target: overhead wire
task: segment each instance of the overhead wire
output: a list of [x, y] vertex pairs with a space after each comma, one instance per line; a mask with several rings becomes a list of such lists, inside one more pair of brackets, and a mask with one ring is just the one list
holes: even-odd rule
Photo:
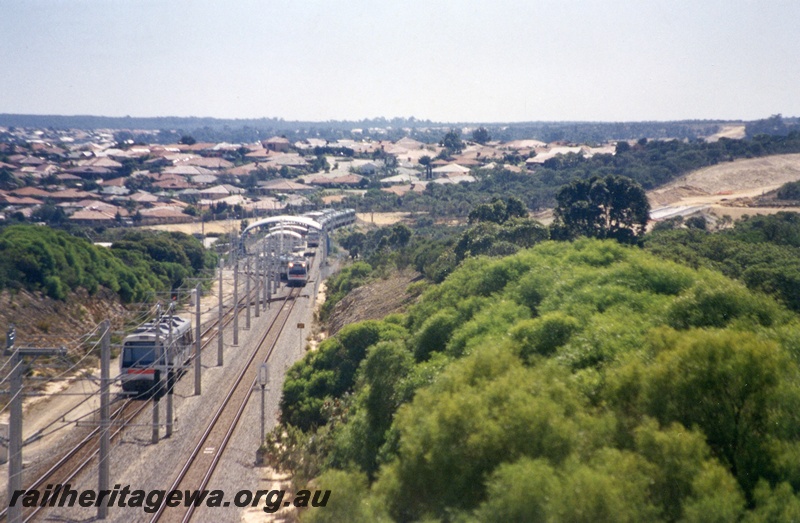
[[[6, 376], [1, 379], [0, 380], [0, 385], [1, 385], [10, 378], [16, 369], [24, 363], [22, 361], [18, 361], [16, 365], [8, 372]], [[9, 361], [11, 361], [10, 358]]]
[[[93, 414], [96, 411], [93, 411], [69, 422], [61, 422], [64, 424], [49, 432], [41, 432], [42, 430], [46, 430], [59, 422], [58, 418], [49, 423], [40, 431], [39, 437], [43, 437], [48, 436], [80, 420]], [[76, 367], [95, 350], [97, 346], [101, 341], [97, 340], [91, 348], [85, 351], [81, 358], [58, 376], [44, 379], [47, 381], [54, 381], [62, 377]], [[75, 410], [86, 402], [99, 395], [99, 391], [86, 393], [86, 397], [61, 416], [61, 419], [65, 419], [67, 415]], [[73, 350], [77, 350], [85, 341], [91, 338], [99, 330], [100, 326], [98, 324], [94, 329], [73, 341], [76, 345]], [[190, 326], [187, 332], [189, 341], [185, 341], [179, 345], [187, 349], [195, 342], [192, 339], [192, 330]], [[158, 303], [142, 313], [137, 317], [141, 318], [146, 317], [152, 313], [154, 309], [158, 311]], [[155, 383], [150, 388], [144, 391], [144, 394], [154, 392], [161, 383]], [[17, 367], [16, 365], [7, 376], [0, 380], [0, 384], [6, 381]], [[211, 281], [217, 279], [209, 268], [209, 276], [208, 280]], [[158, 362], [154, 361], [143, 368], [152, 368], [156, 366]], [[11, 400], [15, 399], [19, 394], [23, 394], [24, 389], [29, 387], [23, 385], [23, 390], [19, 391]], [[112, 379], [115, 381], [121, 380], [122, 372]], [[189, 363], [195, 356], [193, 355], [181, 363]], [[10, 359], [0, 367], [0, 371], [6, 368]], [[234, 304], [232, 298], [227, 306], [230, 310]], [[10, 405], [10, 403], [0, 411], [1, 415]], [[134, 365], [144, 360], [145, 356], [142, 356]], [[179, 343], [181, 340], [173, 340], [173, 343]], [[23, 362], [18, 362], [17, 366], [21, 365]], [[85, 387], [85, 382], [81, 385]], [[80, 380], [83, 382], [87, 380]]]

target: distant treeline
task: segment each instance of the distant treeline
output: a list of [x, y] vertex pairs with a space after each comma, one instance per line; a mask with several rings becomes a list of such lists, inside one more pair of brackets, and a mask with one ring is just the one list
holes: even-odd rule
[[82, 288], [94, 295], [102, 286], [119, 295], [123, 302], [144, 302], [154, 300], [156, 293], [165, 293], [186, 285], [188, 278], [198, 277], [205, 269], [215, 267], [215, 255], [205, 250], [196, 238], [180, 233], [129, 230], [116, 235], [111, 248], [95, 246], [85, 239], [43, 226], [15, 225], [0, 230], [0, 289], [22, 289], [41, 292], [55, 299], [64, 300], [71, 291]]
[[[183, 135], [190, 135], [202, 142], [250, 143], [277, 135], [284, 135], [290, 139], [317, 138], [329, 140], [364, 137], [394, 141], [409, 136], [426, 143], [440, 142], [445, 130], [485, 127], [494, 140], [508, 141], [520, 139], [535, 139], [547, 142], [562, 140], [577, 143], [597, 143], [616, 140], [633, 140], [642, 138], [659, 139], [671, 138], [691, 139], [715, 133], [723, 124], [742, 123], [717, 120], [692, 120], [665, 122], [521, 122], [515, 123], [435, 122], [413, 118], [378, 118], [355, 121], [328, 121], [324, 122], [290, 121], [277, 118], [225, 119], [201, 117], [122, 117], [0, 114], [0, 126], [24, 128], [51, 129], [114, 130], [116, 138], [151, 143], [176, 143]], [[790, 128], [797, 125], [797, 119], [781, 119], [782, 124]], [[768, 119], [747, 123], [758, 127]], [[353, 134], [353, 129], [359, 129], [361, 134]], [[763, 127], [768, 132], [774, 125]]]

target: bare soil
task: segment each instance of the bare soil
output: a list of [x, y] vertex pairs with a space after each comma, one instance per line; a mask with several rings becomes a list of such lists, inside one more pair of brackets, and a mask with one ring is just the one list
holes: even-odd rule
[[720, 131], [706, 138], [707, 141], [712, 142], [718, 141], [721, 138], [740, 139], [744, 139], [746, 135], [746, 125], [724, 125], [720, 130]]
[[368, 224], [373, 224], [379, 226], [392, 225], [401, 222], [410, 222], [415, 218], [417, 214], [426, 214], [424, 213], [394, 212], [372, 212], [370, 213], [357, 213], [356, 216], [359, 221]]
[[391, 273], [389, 277], [376, 280], [354, 290], [335, 305], [328, 322], [328, 332], [333, 335], [346, 325], [370, 319], [380, 319], [394, 312], [399, 312], [415, 300], [416, 295], [408, 292], [408, 286], [419, 279], [421, 275], [411, 270]]
[[800, 154], [788, 154], [741, 160], [719, 164], [692, 172], [660, 188], [650, 191], [648, 195], [654, 207], [672, 205], [682, 201], [694, 204], [705, 203], [712, 204], [726, 201], [731, 202], [739, 198], [752, 198], [773, 190], [788, 182], [800, 180]]
[[4, 334], [11, 324], [15, 325], [17, 333], [17, 345], [32, 346], [54, 346], [67, 345], [91, 331], [97, 324], [106, 319], [112, 321], [112, 328], [118, 327], [126, 316], [127, 312], [115, 294], [110, 291], [101, 288], [96, 295], [90, 296], [82, 289], [72, 293], [63, 301], [55, 300], [37, 292], [3, 290], [0, 294], [0, 328]]
[[196, 234], [229, 234], [235, 231], [239, 231], [241, 222], [238, 220], [220, 220], [202, 223], [199, 221], [190, 223], [170, 224], [157, 225], [142, 227], [144, 229], [174, 232], [180, 232], [191, 235]]

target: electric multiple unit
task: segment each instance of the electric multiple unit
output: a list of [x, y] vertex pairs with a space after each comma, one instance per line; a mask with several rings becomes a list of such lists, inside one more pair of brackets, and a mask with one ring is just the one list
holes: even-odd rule
[[291, 287], [304, 287], [308, 280], [307, 262], [303, 260], [296, 260], [288, 262], [288, 266], [287, 277], [288, 281], [287, 285]]
[[124, 392], [136, 394], [142, 396], [163, 395], [167, 389], [168, 371], [173, 370], [175, 379], [186, 371], [192, 352], [193, 337], [190, 321], [176, 316], [171, 317], [161, 316], [158, 320], [141, 325], [131, 334], [124, 338], [120, 366], [122, 388]]
[[331, 209], [327, 209], [320, 211], [312, 211], [303, 215], [313, 219], [322, 226], [322, 232], [311, 227], [306, 238], [309, 247], [315, 247], [319, 246], [321, 236], [323, 231], [328, 231], [354, 223], [356, 218], [356, 214], [354, 209], [335, 210]]
[[295, 259], [291, 256], [285, 254], [278, 257], [279, 263], [279, 276], [281, 281], [288, 281], [288, 274], [289, 264]]

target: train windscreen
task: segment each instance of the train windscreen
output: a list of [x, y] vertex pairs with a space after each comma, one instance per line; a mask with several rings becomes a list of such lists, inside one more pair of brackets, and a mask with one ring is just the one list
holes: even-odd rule
[[155, 342], [139, 341], [141, 342], [129, 342], [125, 343], [123, 353], [123, 360], [122, 364], [124, 367], [141, 366], [148, 366], [153, 364], [156, 358], [155, 351]]

